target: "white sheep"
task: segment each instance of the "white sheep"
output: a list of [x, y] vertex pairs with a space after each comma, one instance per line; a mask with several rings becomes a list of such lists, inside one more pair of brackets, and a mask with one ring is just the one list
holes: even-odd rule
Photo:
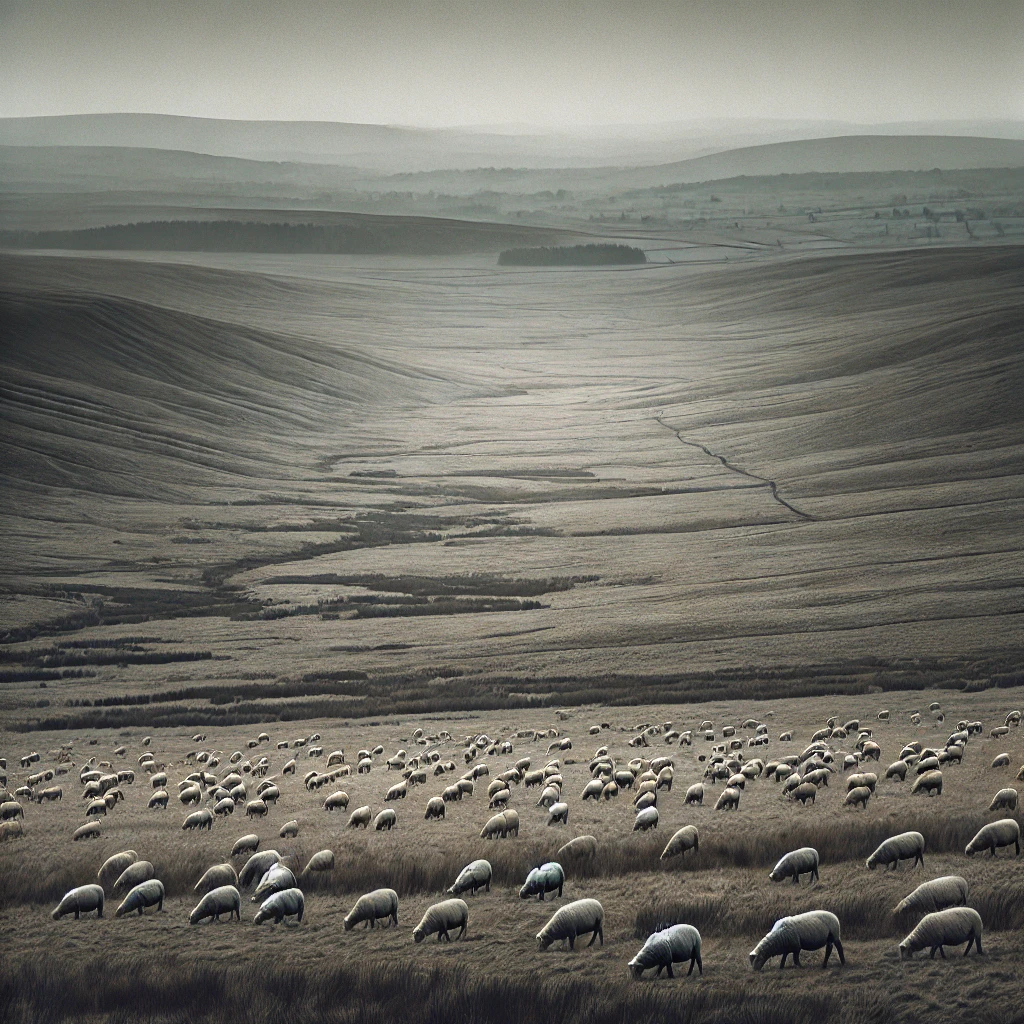
[[463, 900], [453, 898], [435, 904], [428, 908], [422, 919], [413, 931], [414, 942], [420, 943], [428, 936], [436, 933], [439, 941], [452, 941], [449, 932], [457, 927], [460, 929], [455, 941], [465, 936], [468, 925], [468, 906]]
[[907, 911], [930, 913], [939, 911], [952, 907], [966, 905], [969, 892], [967, 880], [959, 876], [944, 876], [921, 884], [895, 907], [894, 912], [896, 914]]
[[1016, 790], [1012, 788], [1004, 788], [995, 795], [989, 807], [990, 811], [1007, 809], [1012, 811], [1016, 809], [1018, 801], [1018, 794]]
[[231, 857], [238, 856], [244, 853], [253, 853], [258, 850], [260, 841], [259, 836], [255, 834], [249, 834], [238, 839], [234, 844], [231, 851]]
[[155, 870], [153, 864], [147, 861], [135, 861], [126, 868], [112, 885], [112, 895], [118, 895], [129, 890], [140, 883], [155, 877]]
[[370, 806], [364, 805], [353, 811], [350, 816], [347, 825], [348, 828], [368, 828], [371, 821], [372, 815]]
[[552, 805], [549, 809], [549, 815], [547, 823], [549, 826], [560, 823], [567, 824], [568, 820], [569, 808], [567, 803], [559, 802]]
[[519, 893], [521, 899], [526, 899], [534, 895], [538, 896], [540, 901], [544, 901], [546, 893], [557, 891], [558, 897], [562, 896], [565, 877], [564, 871], [558, 862], [548, 862], [530, 871]]
[[673, 964], [689, 961], [690, 965], [686, 976], [691, 975], [695, 964], [702, 975], [701, 940], [699, 931], [692, 926], [685, 924], [677, 924], [663, 930], [658, 931], [649, 936], [640, 950], [628, 965], [634, 977], [641, 977], [645, 969], [656, 968], [656, 978], [665, 968], [670, 978], [674, 977]]
[[217, 888], [206, 894], [191, 913], [189, 920], [190, 924], [194, 925], [208, 918], [219, 922], [221, 914], [227, 913], [229, 922], [233, 916], [240, 922], [240, 914], [241, 898], [237, 889], [230, 885]]
[[382, 919], [398, 926], [398, 895], [393, 889], [379, 889], [363, 895], [356, 902], [343, 920], [344, 930], [349, 931], [360, 923], [365, 923], [365, 927], [374, 928], [377, 921]]
[[715, 806], [715, 810], [738, 810], [740, 799], [740, 791], [734, 787], [727, 787], [720, 796]]
[[182, 826], [182, 830], [191, 830], [196, 829], [201, 831], [204, 828], [212, 831], [214, 816], [212, 812], [209, 808], [204, 808], [188, 815], [184, 820]]
[[479, 888], [483, 888], [489, 893], [492, 876], [492, 868], [489, 862], [483, 859], [479, 859], [472, 862], [464, 868], [460, 872], [452, 886], [448, 888], [447, 892], [452, 895], [459, 896], [467, 891], [471, 891], [474, 896]]
[[275, 850], [265, 850], [251, 855], [239, 873], [239, 884], [241, 888], [247, 888], [256, 881], [260, 880], [273, 865], [281, 861], [281, 855]]
[[434, 796], [428, 800], [425, 813], [425, 820], [444, 820], [446, 812], [446, 805], [444, 800], [439, 796]]
[[76, 828], [72, 836], [73, 841], [76, 842], [82, 839], [91, 838], [99, 838], [101, 834], [101, 829], [99, 823], [95, 821], [90, 821]]
[[203, 895], [213, 889], [228, 885], [238, 886], [238, 876], [233, 866], [227, 862], [211, 866], [202, 876], [194, 887], [194, 893]]
[[886, 866], [892, 865], [893, 870], [897, 869], [900, 861], [907, 859], [913, 859], [912, 867], [916, 867], [919, 862], [924, 867], [923, 855], [925, 848], [925, 841], [923, 835], [918, 832], [906, 832], [889, 838], [882, 842], [866, 861], [866, 866], [871, 870], [880, 865]]
[[556, 911], [536, 937], [540, 950], [546, 950], [554, 942], [560, 940], [568, 943], [570, 949], [574, 949], [576, 937], [584, 934], [593, 933], [588, 946], [592, 946], [599, 937], [603, 947], [603, 930], [604, 912], [601, 903], [594, 899], [581, 899], [568, 904]]
[[81, 914], [95, 911], [99, 919], [103, 917], [104, 902], [105, 898], [102, 886], [95, 884], [88, 884], [73, 889], [66, 893], [51, 915], [53, 919], [57, 920], [70, 913], [74, 913], [75, 919], [79, 919]]
[[1020, 854], [1020, 827], [1016, 820], [1007, 818], [996, 821], [983, 826], [966, 847], [965, 854], [970, 857], [978, 852], [988, 849], [994, 858], [997, 848], [1015, 846], [1015, 856]]
[[151, 878], [133, 887], [115, 912], [115, 916], [119, 918], [134, 911], [141, 917], [145, 908], [156, 906], [158, 912], [162, 910], [165, 893], [164, 885], [159, 879]]
[[683, 856], [688, 850], [699, 851], [699, 837], [697, 828], [691, 824], [682, 827], [674, 833], [666, 845], [660, 857], [661, 860], [666, 860], [676, 856]]
[[702, 805], [704, 796], [704, 787], [702, 783], [695, 783], [688, 788], [685, 795], [684, 805], [697, 804]]
[[793, 884], [799, 884], [800, 874], [810, 874], [812, 883], [819, 880], [819, 854], [815, 848], [805, 847], [790, 852], [783, 856], [777, 863], [769, 875], [771, 881], [781, 881], [787, 878], [792, 878]]
[[917, 951], [930, 947], [930, 955], [933, 959], [937, 950], [945, 960], [944, 945], [958, 945], [966, 941], [965, 956], [970, 952], [973, 943], [976, 947], [978, 955], [983, 954], [981, 943], [983, 928], [981, 917], [976, 910], [965, 906], [959, 906], [927, 914], [907, 937], [899, 945], [900, 959], [908, 959]]
[[251, 898], [252, 902], [256, 902], [260, 899], [286, 889], [296, 887], [296, 880], [292, 871], [282, 863], [278, 862], [270, 867], [262, 878]]
[[[304, 896], [300, 888], [294, 887], [276, 892], [262, 903], [254, 918], [254, 924], [258, 925], [271, 918], [276, 925], [284, 921], [286, 926], [297, 926], [302, 920], [304, 913]], [[291, 917], [295, 918], [294, 924], [284, 919]]]
[[943, 786], [943, 773], [939, 770], [928, 770], [917, 777], [912, 787], [911, 793], [925, 792], [930, 796], [935, 795], [941, 795]]
[[101, 866], [97, 874], [97, 881], [104, 886], [119, 877], [127, 867], [136, 862], [138, 858], [136, 851], [132, 850], [126, 850], [110, 856]]
[[842, 965], [846, 963], [840, 937], [840, 925], [837, 917], [831, 913], [820, 909], [780, 919], [749, 955], [751, 965], [755, 971], [760, 971], [767, 960], [781, 955], [780, 970], [784, 967], [787, 956], [792, 956], [794, 965], [800, 967], [799, 956], [802, 950], [812, 951], [825, 947], [824, 967], [826, 968], [834, 945]]
[[597, 855], [597, 842], [595, 837], [590, 835], [583, 835], [571, 840], [557, 851], [556, 855], [560, 861], [567, 859], [590, 859]]
[[657, 807], [648, 807], [637, 813], [632, 830], [633, 831], [647, 831], [653, 828], [657, 829], [659, 821], [659, 812]]

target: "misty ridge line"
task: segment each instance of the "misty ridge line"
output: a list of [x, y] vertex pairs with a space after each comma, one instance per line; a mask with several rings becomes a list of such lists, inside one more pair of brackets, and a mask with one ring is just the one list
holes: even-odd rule
[[713, 451], [702, 443], [685, 439], [681, 436], [681, 432], [676, 430], [659, 416], [654, 419], [662, 426], [674, 434], [681, 444], [698, 449], [711, 458], [720, 462], [723, 467], [732, 472], [753, 480], [759, 485], [768, 488], [773, 500], [802, 519], [808, 521], [816, 521], [816, 517], [797, 508], [779, 494], [775, 481], [731, 464], [726, 457]]

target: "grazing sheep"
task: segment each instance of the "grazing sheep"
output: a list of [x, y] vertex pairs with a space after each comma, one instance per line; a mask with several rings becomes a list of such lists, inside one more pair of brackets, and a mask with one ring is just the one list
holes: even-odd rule
[[994, 796], [989, 808], [990, 811], [1006, 809], [1011, 811], [1016, 809], [1018, 802], [1018, 794], [1016, 790], [1012, 788], [1006, 788], [1001, 790]]
[[141, 917], [145, 908], [156, 906], [158, 912], [162, 910], [165, 893], [164, 885], [160, 880], [152, 878], [138, 884], [132, 888], [115, 912], [115, 917], [119, 918], [134, 911]]
[[792, 955], [794, 965], [800, 967], [799, 956], [802, 950], [812, 951], [825, 947], [824, 967], [826, 968], [834, 945], [842, 965], [846, 963], [840, 937], [840, 926], [837, 916], [821, 909], [805, 913], [780, 919], [749, 955], [754, 971], [760, 971], [768, 959], [781, 955], [780, 969], [784, 968], [787, 956]]
[[606, 784], [599, 778], [587, 783], [583, 790], [581, 799], [585, 801], [589, 799], [599, 800]]
[[967, 880], [958, 876], [945, 876], [922, 883], [893, 909], [895, 914], [907, 911], [930, 913], [940, 911], [950, 907], [966, 905], [969, 892]]
[[88, 822], [78, 827], [74, 832], [72, 838], [74, 842], [88, 838], [99, 838], [101, 834], [100, 824], [94, 821]]
[[[818, 790], [817, 785], [811, 781], [805, 781], [796, 786], [789, 795], [791, 800], [799, 801], [804, 807], [809, 800], [813, 805], [815, 803]], [[850, 802], [848, 796], [847, 803]]]
[[[275, 893], [264, 901], [254, 917], [254, 924], [258, 925], [269, 919], [273, 919], [274, 924], [280, 924], [283, 920], [286, 926], [293, 927], [301, 923], [304, 913], [304, 895], [298, 887], [281, 890]], [[290, 922], [284, 919], [294, 917], [296, 921]]]
[[526, 899], [534, 895], [538, 896], [540, 901], [544, 901], [546, 893], [557, 891], [558, 897], [562, 896], [565, 877], [564, 870], [558, 862], [548, 862], [530, 871], [519, 893], [521, 899]]
[[240, 855], [244, 853], [253, 853], [258, 851], [260, 840], [257, 834], [249, 834], [238, 839], [233, 846], [231, 852], [232, 857]]
[[295, 887], [296, 881], [293, 872], [282, 863], [278, 862], [272, 865], [265, 873], [251, 898], [253, 903], [261, 898], [286, 889]]
[[923, 792], [930, 796], [935, 795], [941, 795], [943, 786], [943, 776], [941, 771], [937, 770], [932, 770], [918, 776], [913, 785], [911, 792], [914, 793]]
[[581, 899], [568, 904], [556, 911], [536, 937], [540, 951], [548, 949], [553, 942], [560, 940], [568, 942], [570, 950], [575, 948], [575, 941], [578, 936], [589, 933], [593, 933], [588, 946], [592, 946], [599, 937], [603, 947], [603, 928], [604, 912], [601, 903], [594, 899]]
[[199, 895], [204, 895], [213, 889], [225, 886], [238, 884], [238, 876], [233, 866], [228, 863], [222, 863], [210, 867], [199, 880], [194, 887], [194, 892]]
[[360, 923], [365, 923], [366, 927], [375, 928], [377, 920], [383, 919], [398, 926], [398, 895], [393, 889], [377, 889], [360, 897], [343, 920], [344, 930], [349, 931]]
[[997, 848], [1015, 846], [1015, 856], [1020, 854], [1020, 828], [1016, 820], [1008, 818], [984, 825], [967, 846], [965, 852], [969, 857], [986, 849], [990, 851], [991, 856], [995, 856]]
[[498, 837], [505, 837], [507, 833], [506, 812], [501, 812], [491, 817], [485, 824], [480, 834], [480, 838], [490, 839]]
[[279, 831], [279, 837], [284, 838], [294, 838], [298, 835], [299, 826], [297, 820], [292, 819], [284, 824]]
[[933, 959], [937, 950], [945, 960], [944, 945], [958, 945], [966, 941], [965, 956], [970, 952], [973, 943], [976, 947], [978, 955], [983, 954], [981, 943], [983, 928], [981, 917], [976, 910], [965, 906], [959, 906], [927, 914], [910, 934], [899, 945], [900, 959], [908, 959], [918, 950], [931, 947], [930, 955]]
[[219, 922], [221, 914], [227, 913], [229, 922], [233, 916], [240, 922], [240, 914], [241, 898], [237, 889], [233, 886], [228, 885], [217, 888], [206, 894], [190, 914], [189, 923], [194, 925], [208, 918]]
[[104, 887], [112, 881], [118, 879], [127, 868], [138, 860], [138, 856], [135, 850], [126, 850], [111, 856], [104, 861], [97, 874], [97, 881]]
[[558, 787], [549, 785], [543, 791], [540, 798], [537, 803], [537, 806], [543, 806], [549, 809], [551, 806], [560, 801], [560, 791]]
[[129, 890], [139, 884], [155, 877], [155, 869], [151, 862], [137, 860], [126, 867], [113, 884], [111, 891], [114, 896]]
[[211, 831], [214, 818], [212, 811], [208, 808], [204, 808], [188, 815], [184, 820], [182, 826], [182, 830], [191, 830], [196, 829], [201, 830], [204, 828]]
[[619, 793], [619, 785], [614, 781], [609, 781], [603, 786], [602, 793], [603, 798], [607, 801], [617, 797]]
[[847, 792], [859, 787], [867, 787], [873, 793], [876, 787], [877, 781], [877, 775], [874, 773], [855, 773], [847, 777]]
[[661, 854], [660, 859], [665, 860], [677, 856], [681, 856], [691, 849], [695, 852], [699, 852], [699, 837], [697, 828], [691, 824], [682, 827], [673, 834]]
[[641, 978], [644, 970], [656, 968], [655, 976], [660, 977], [662, 970], [667, 968], [667, 973], [670, 978], [674, 977], [673, 964], [689, 961], [690, 965], [686, 976], [691, 975], [695, 964], [702, 975], [701, 938], [697, 929], [692, 926], [684, 924], [677, 924], [649, 936], [640, 950], [628, 965], [634, 977]]
[[408, 780], [403, 781], [391, 787], [387, 792], [385, 796], [385, 802], [391, 802], [400, 799], [406, 799], [408, 792]]
[[908, 768], [907, 762], [903, 760], [898, 760], [888, 767], [885, 774], [886, 779], [893, 778], [897, 778], [901, 781], [905, 781]]
[[394, 809], [390, 808], [386, 808], [378, 813], [373, 822], [373, 826], [376, 831], [390, 831], [397, 822], [397, 815]]
[[347, 823], [347, 828], [368, 828], [372, 818], [371, 809], [367, 804], [358, 808], [352, 812]]
[[443, 799], [439, 796], [434, 796], [427, 802], [425, 814], [425, 820], [444, 820], [446, 812], [446, 805]]
[[880, 865], [885, 866], [892, 865], [893, 870], [897, 870], [899, 862], [906, 859], [913, 859], [912, 868], [919, 863], [924, 866], [923, 854], [925, 849], [925, 840], [921, 833], [912, 831], [899, 834], [884, 840], [869, 857], [866, 862], [866, 866], [871, 870]]
[[315, 853], [309, 860], [300, 875], [303, 879], [313, 873], [333, 870], [335, 863], [335, 858], [332, 850], [327, 849]]
[[348, 794], [342, 791], [336, 791], [328, 796], [324, 801], [322, 806], [324, 810], [331, 812], [337, 809], [347, 809], [349, 798]]
[[688, 788], [685, 795], [684, 805], [698, 804], [702, 805], [704, 796], [704, 787], [702, 783], [695, 783]]
[[595, 836], [585, 835], [573, 839], [558, 850], [556, 854], [560, 861], [564, 860], [585, 859], [593, 858], [597, 851], [597, 842]]
[[468, 890], [475, 896], [478, 888], [483, 887], [489, 893], [492, 876], [492, 869], [490, 863], [482, 858], [472, 862], [464, 868], [460, 872], [452, 886], [446, 892], [457, 897]]
[[73, 889], [66, 893], [51, 915], [53, 919], [57, 920], [70, 913], [74, 913], [75, 919], [79, 919], [81, 914], [96, 911], [97, 917], [102, 918], [105, 898], [102, 886], [95, 884], [88, 884]]
[[1000, 754], [992, 761], [991, 765], [992, 769], [1009, 766], [1010, 762], [1010, 758], [1009, 754], [1004, 752]]
[[859, 805], [865, 809], [869, 800], [872, 795], [872, 791], [866, 786], [853, 788], [847, 795], [844, 802], [848, 806], [855, 807]]
[[241, 888], [245, 889], [264, 876], [271, 867], [281, 861], [281, 857], [277, 850], [266, 850], [254, 854], [250, 857], [239, 873], [239, 884]]
[[568, 804], [563, 802], [559, 802], [552, 805], [549, 809], [549, 815], [547, 823], [548, 826], [560, 823], [567, 824], [569, 809]]
[[635, 811], [639, 812], [649, 807], [657, 806], [657, 797], [655, 792], [648, 791], [638, 795], [634, 802]]
[[799, 884], [800, 874], [810, 874], [812, 884], [819, 880], [819, 854], [814, 848], [804, 847], [790, 852], [783, 856], [777, 863], [769, 875], [771, 881], [781, 881], [787, 878], [792, 878], [793, 884]]
[[715, 810], [738, 810], [740, 798], [740, 791], [734, 787], [727, 787], [720, 796], [715, 806]]
[[465, 935], [468, 927], [468, 906], [463, 900], [453, 898], [430, 906], [413, 932], [414, 941], [419, 944], [428, 936], [436, 933], [439, 941], [451, 941], [449, 932], [456, 927], [460, 928], [456, 941]]
[[648, 807], [638, 813], [634, 822], [632, 831], [646, 831], [652, 828], [657, 828], [659, 820], [659, 813], [657, 807]]
[[269, 810], [266, 803], [261, 799], [256, 799], [248, 802], [247, 801], [245, 814], [248, 818], [259, 817], [265, 817]]

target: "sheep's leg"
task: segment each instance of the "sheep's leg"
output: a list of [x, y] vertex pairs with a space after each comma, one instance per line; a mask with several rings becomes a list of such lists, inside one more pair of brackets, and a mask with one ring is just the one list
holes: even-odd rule
[[692, 973], [693, 963], [696, 962], [700, 975], [702, 976], [702, 959], [699, 954], [695, 953], [693, 960], [691, 960], [690, 972]]
[[459, 934], [456, 937], [456, 941], [462, 938], [466, 935], [468, 923], [464, 922], [461, 927]]
[[671, 962], [670, 964], [666, 965], [667, 974], [670, 979], [675, 977], [673, 969]]
[[841, 965], [845, 965], [845, 959], [843, 947], [841, 942], [837, 935], [833, 940]]
[[[594, 944], [599, 936], [600, 930], [599, 928], [594, 928], [591, 939], [587, 945], [588, 948]], [[603, 946], [603, 939], [602, 944]]]
[[784, 969], [785, 963], [789, 952], [784, 952], [780, 964], [780, 970]]
[[561, 881], [559, 885], [558, 894], [559, 898], [561, 897], [563, 892], [563, 889], [564, 879], [562, 883]]
[[794, 885], [798, 885], [799, 883], [799, 874], [798, 872], [794, 872], [793, 878], [792, 880]]
[[802, 967], [799, 957], [800, 950], [793, 951], [792, 957], [794, 966], [798, 968]]
[[974, 935], [975, 947], [978, 955], [984, 955], [981, 943], [981, 933]]
[[823, 969], [827, 968], [828, 962], [831, 955], [833, 944], [832, 938], [830, 936], [826, 945], [823, 965]]

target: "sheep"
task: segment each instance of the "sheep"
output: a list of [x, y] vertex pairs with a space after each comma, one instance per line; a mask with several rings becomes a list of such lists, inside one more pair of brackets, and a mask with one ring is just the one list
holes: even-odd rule
[[945, 960], [944, 945], [958, 945], [966, 940], [965, 957], [969, 952], [973, 943], [979, 955], [983, 954], [981, 943], [983, 928], [981, 917], [976, 910], [965, 906], [958, 906], [927, 914], [899, 945], [900, 960], [909, 959], [915, 952], [931, 946], [930, 955], [933, 959], [937, 950]]
[[548, 826], [560, 823], [567, 824], [568, 820], [569, 808], [567, 803], [559, 802], [552, 805], [549, 809], [549, 815], [547, 823]]
[[905, 781], [908, 767], [906, 761], [902, 760], [898, 760], [888, 767], [885, 774], [885, 779], [896, 778], [900, 781]]
[[858, 805], [866, 809], [867, 804], [873, 792], [867, 786], [855, 788], [848, 793], [844, 802], [845, 806], [857, 807]]
[[697, 828], [691, 824], [682, 827], [673, 834], [660, 856], [660, 860], [666, 860], [676, 856], [683, 856], [688, 850], [699, 851], [699, 836]]
[[212, 831], [214, 816], [212, 812], [209, 808], [204, 808], [188, 815], [184, 820], [182, 826], [182, 830], [190, 830], [197, 829], [201, 831], [204, 828]]
[[649, 791], [639, 794], [634, 801], [635, 810], [639, 812], [649, 807], [657, 806], [657, 798], [656, 793]]
[[52, 912], [51, 916], [54, 920], [58, 920], [67, 914], [74, 913], [75, 919], [79, 919], [81, 914], [96, 911], [97, 917], [102, 918], [103, 914], [105, 895], [102, 886], [95, 884], [88, 884], [73, 889], [66, 893], [58, 905]]
[[385, 802], [391, 802], [400, 799], [406, 799], [408, 791], [408, 780], [403, 781], [391, 787], [387, 792], [385, 796]]
[[988, 809], [990, 811], [1006, 809], [1011, 811], [1016, 809], [1018, 801], [1018, 794], [1016, 790], [1012, 788], [1006, 788], [999, 791], [994, 797]]
[[944, 876], [921, 884], [895, 907], [893, 913], [897, 914], [908, 911], [931, 913], [951, 907], [966, 905], [969, 892], [967, 880], [958, 876]]
[[872, 793], [875, 791], [878, 776], [874, 773], [855, 773], [847, 778], [847, 792], [859, 787], [864, 787], [869, 788]]
[[912, 831], [899, 834], [883, 841], [869, 857], [866, 862], [868, 869], [873, 870], [877, 865], [887, 866], [892, 865], [892, 870], [897, 870], [899, 862], [905, 859], [913, 859], [912, 868], [919, 863], [924, 866], [923, 854], [925, 849], [925, 842], [923, 834]]
[[480, 833], [480, 838], [490, 839], [498, 837], [505, 838], [508, 831], [507, 819], [508, 811], [497, 814], [488, 819]]
[[558, 787], [549, 785], [543, 791], [540, 798], [537, 803], [537, 806], [543, 806], [549, 809], [551, 806], [560, 801], [560, 791]]
[[369, 826], [372, 816], [371, 809], [367, 804], [358, 808], [351, 813], [347, 823], [347, 827], [355, 829], [361, 827], [365, 829]]
[[913, 785], [911, 792], [914, 793], [922, 792], [926, 793], [930, 796], [935, 795], [941, 795], [943, 786], [943, 779], [942, 772], [937, 770], [932, 770], [918, 776]]
[[456, 941], [466, 935], [468, 924], [468, 906], [463, 900], [454, 898], [434, 904], [428, 908], [422, 919], [413, 931], [414, 942], [420, 943], [428, 936], [436, 933], [439, 941], [452, 941], [449, 932], [456, 927], [460, 928]]
[[261, 799], [256, 799], [247, 802], [245, 811], [247, 818], [260, 817], [265, 817], [269, 810], [266, 803]]
[[656, 829], [659, 821], [659, 813], [657, 807], [648, 807], [638, 813], [633, 826], [632, 831], [646, 831], [653, 828]]
[[424, 816], [425, 820], [444, 820], [446, 812], [446, 805], [444, 800], [439, 796], [435, 796], [428, 800]]
[[795, 786], [788, 794], [789, 798], [794, 801], [799, 801], [804, 807], [809, 800], [813, 804], [815, 803], [818, 790], [817, 786], [814, 782], [808, 781], [804, 781]]
[[293, 872], [282, 863], [278, 862], [272, 865], [266, 872], [259, 883], [251, 899], [253, 903], [261, 898], [286, 889], [295, 887], [296, 881]]
[[1010, 762], [1010, 758], [1009, 754], [1004, 752], [1000, 754], [992, 761], [991, 766], [992, 769], [1009, 766]]
[[209, 917], [218, 923], [222, 914], [227, 913], [229, 922], [233, 916], [240, 922], [241, 897], [238, 890], [234, 886], [228, 885], [214, 889], [205, 895], [191, 913], [189, 919], [190, 925], [195, 925]]
[[727, 787], [720, 796], [715, 806], [715, 810], [738, 810], [740, 797], [740, 791], [734, 787]]
[[233, 846], [231, 852], [232, 857], [238, 856], [244, 853], [253, 853], [258, 850], [260, 841], [259, 836], [255, 834], [249, 834], [238, 839]]
[[115, 912], [115, 917], [119, 918], [134, 911], [141, 917], [145, 908], [156, 906], [158, 912], [162, 910], [165, 893], [164, 885], [159, 879], [151, 878], [133, 887]]
[[663, 969], [667, 969], [668, 978], [674, 977], [673, 964], [689, 961], [690, 965], [686, 976], [691, 976], [695, 963], [702, 976], [701, 939], [698, 929], [686, 924], [677, 924], [649, 936], [640, 950], [628, 965], [635, 979], [642, 977], [643, 971], [652, 968], [656, 968], [656, 977], [660, 976]]
[[[258, 925], [269, 919], [273, 919], [274, 924], [279, 924], [283, 921], [286, 926], [294, 927], [301, 923], [304, 913], [304, 896], [301, 890], [296, 887], [276, 892], [264, 901], [254, 917], [253, 924]], [[291, 923], [285, 918], [294, 917], [295, 921]]]
[[349, 798], [348, 794], [342, 791], [336, 791], [328, 796], [324, 801], [322, 806], [325, 811], [331, 812], [337, 809], [347, 809]]
[[688, 788], [685, 795], [684, 804], [686, 805], [697, 804], [702, 805], [704, 796], [704, 787], [702, 783], [695, 783]]
[[769, 879], [773, 881], [780, 881], [791, 877], [794, 885], [799, 884], [800, 874], [811, 874], [811, 884], [819, 880], [819, 854], [814, 848], [804, 847], [790, 852], [783, 856], [777, 863], [769, 875]]
[[452, 886], [447, 889], [448, 894], [458, 896], [467, 891], [471, 891], [474, 896], [479, 888], [483, 887], [489, 893], [492, 876], [492, 868], [489, 862], [483, 859], [479, 859], [472, 862], [464, 868], [460, 872]]
[[254, 882], [262, 878], [271, 867], [281, 861], [281, 857], [277, 850], [267, 850], [252, 854], [239, 873], [239, 884], [241, 888], [246, 889]]
[[[104, 799], [94, 799], [88, 805], [85, 812], [87, 817], [92, 816], [101, 815], [106, 816], [109, 809], [108, 805]], [[0, 821], [3, 817], [2, 813], [0, 813]], [[2, 808], [0, 808], [0, 812], [2, 812]], [[4, 806], [10, 806], [9, 804]]]
[[992, 857], [996, 856], [996, 849], [1013, 845], [1015, 849], [1015, 856], [1020, 854], [1020, 826], [1014, 819], [1006, 818], [988, 824], [982, 827], [966, 847], [965, 853], [969, 857], [988, 848]]
[[194, 894], [204, 895], [212, 889], [228, 885], [238, 885], [238, 876], [233, 866], [227, 862], [211, 866], [202, 876], [194, 887]]
[[398, 895], [393, 889], [377, 889], [360, 897], [343, 919], [344, 931], [351, 931], [358, 923], [365, 923], [365, 927], [374, 928], [378, 919], [398, 926]]
[[585, 835], [574, 838], [555, 853], [559, 860], [589, 859], [595, 857], [597, 850], [597, 842], [595, 836]]
[[582, 793], [581, 799], [585, 801], [589, 799], [599, 800], [606, 784], [600, 779], [594, 779], [587, 783]]
[[74, 832], [72, 838], [74, 842], [84, 839], [91, 838], [99, 838], [101, 834], [100, 826], [98, 822], [92, 821], [79, 826]]
[[111, 889], [112, 895], [117, 895], [128, 890], [141, 883], [155, 877], [155, 869], [151, 862], [137, 860], [126, 867], [113, 884]]
[[568, 904], [556, 911], [536, 937], [540, 951], [547, 950], [554, 941], [561, 940], [569, 943], [569, 948], [574, 950], [576, 937], [584, 934], [593, 933], [588, 946], [592, 946], [599, 937], [603, 947], [603, 928], [604, 912], [601, 903], [594, 899], [581, 899]]
[[837, 917], [831, 913], [820, 909], [780, 919], [749, 955], [751, 965], [755, 971], [761, 971], [766, 961], [781, 954], [780, 969], [784, 968], [787, 956], [792, 955], [794, 965], [800, 967], [799, 956], [801, 951], [811, 951], [826, 947], [823, 968], [827, 966], [834, 945], [842, 965], [846, 963], [840, 937], [840, 925]]
[[474, 794], [475, 786], [473, 781], [469, 779], [459, 779], [456, 784], [461, 793], [466, 796], [471, 796]]
[[138, 856], [135, 850], [126, 850], [113, 855], [105, 860], [97, 873], [97, 881], [104, 887], [112, 881], [118, 879], [127, 868], [138, 860]]
[[562, 896], [565, 877], [564, 870], [558, 862], [548, 862], [530, 871], [519, 893], [521, 899], [526, 899], [536, 894], [540, 901], [544, 901], [546, 893], [557, 891], [558, 897]]

